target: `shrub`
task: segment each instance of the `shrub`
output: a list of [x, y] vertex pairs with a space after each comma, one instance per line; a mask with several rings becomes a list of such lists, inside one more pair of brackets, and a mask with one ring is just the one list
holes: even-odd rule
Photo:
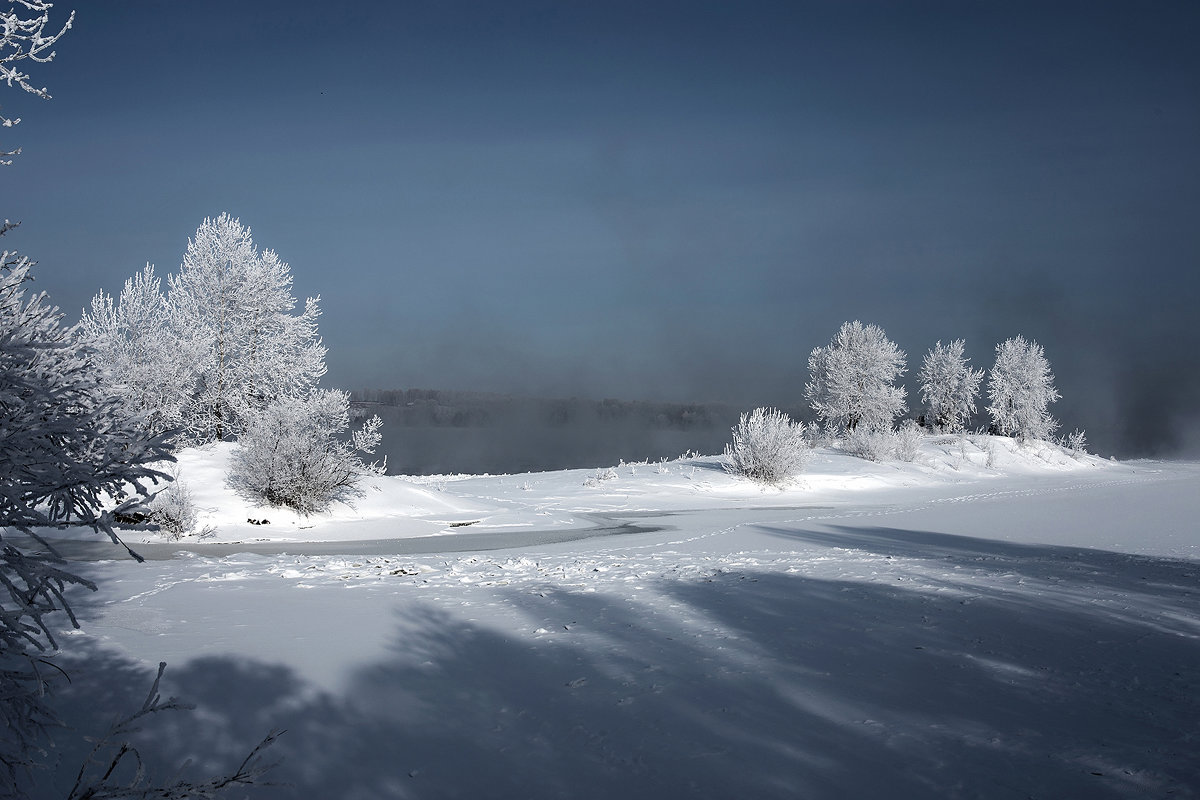
[[859, 429], [850, 432], [846, 438], [843, 447], [844, 452], [869, 461], [878, 462], [892, 458], [896, 451], [896, 437], [892, 431], [884, 430], [878, 430]]
[[921, 427], [913, 420], [907, 420], [896, 430], [869, 430], [859, 429], [850, 433], [843, 446], [843, 451], [851, 455], [875, 462], [894, 459], [905, 462], [915, 462], [919, 456], [921, 443], [925, 435]]
[[167, 471], [173, 480], [165, 488], [156, 493], [147, 505], [146, 521], [159, 527], [167, 539], [174, 541], [188, 535], [196, 535], [203, 540], [216, 534], [216, 527], [208, 524], [197, 532], [198, 516], [190, 489], [185, 482], [180, 479], [178, 467], [172, 467]]
[[594, 476], [585, 479], [583, 486], [591, 488], [598, 486], [607, 481], [618, 478], [617, 470], [610, 468], [604, 469], [598, 468]]
[[996, 468], [997, 464], [998, 453], [995, 441], [989, 440], [987, 444], [987, 457], [985, 463], [985, 468], [992, 469]]
[[1076, 429], [1071, 434], [1060, 440], [1060, 446], [1069, 452], [1073, 456], [1087, 455], [1087, 441], [1085, 432], [1080, 429]]
[[925, 435], [921, 427], [914, 420], [905, 420], [894, 433], [894, 455], [897, 460], [910, 463], [916, 461], [920, 453], [920, 447]]
[[346, 441], [338, 438], [349, 426], [348, 394], [337, 390], [315, 390], [307, 397], [280, 397], [251, 420], [241, 436], [231, 464], [229, 479], [232, 485], [244, 495], [277, 506], [286, 506], [306, 515], [322, 511], [335, 501], [345, 501], [358, 494], [357, 482], [364, 474], [382, 474], [385, 465], [364, 463], [356, 453], [373, 453], [380, 439], [380, 417], [372, 416]]
[[732, 429], [733, 441], [725, 447], [726, 462], [725, 469], [732, 474], [741, 475], [766, 484], [779, 484], [803, 469], [812, 453], [804, 435], [804, 424], [793, 421], [784, 413], [775, 409], [759, 408], [749, 413], [743, 413], [737, 426]]
[[179, 480], [178, 468], [174, 467], [170, 471], [173, 481], [154, 496], [148, 505], [148, 521], [158, 525], [169, 539], [177, 539], [193, 531], [197, 522], [197, 516], [190, 490], [187, 485]]

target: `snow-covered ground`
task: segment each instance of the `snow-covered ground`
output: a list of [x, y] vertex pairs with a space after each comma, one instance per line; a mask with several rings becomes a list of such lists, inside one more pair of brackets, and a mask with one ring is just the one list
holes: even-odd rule
[[793, 486], [766, 489], [726, 474], [715, 457], [526, 475], [371, 479], [355, 504], [312, 519], [246, 503], [223, 485], [224, 445], [181, 455], [181, 472], [215, 537], [168, 542], [147, 531], [128, 531], [127, 541], [151, 559], [137, 565], [106, 544], [78, 549], [76, 569], [99, 583], [99, 593], [74, 592], [82, 628], [64, 635], [63, 663], [89, 666], [59, 697], [74, 723], [95, 729], [140, 705], [158, 660], [169, 662], [164, 687], [198, 709], [158, 720], [144, 745], [164, 767], [191, 757], [199, 770], [229, 768], [272, 727], [288, 730], [271, 751], [283, 761], [256, 797], [384, 798], [467, 797], [978, 797], [1017, 798], [1192, 797], [1200, 788], [1200, 464], [1073, 458], [1046, 444], [1021, 448], [1006, 439], [944, 437], [928, 439], [918, 464], [874, 464], [823, 449]]

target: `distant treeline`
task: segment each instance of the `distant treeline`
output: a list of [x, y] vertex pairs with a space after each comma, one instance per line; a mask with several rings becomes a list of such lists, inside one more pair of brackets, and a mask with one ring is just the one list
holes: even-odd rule
[[577, 398], [535, 398], [489, 393], [426, 389], [392, 390], [372, 389], [352, 393], [352, 405], [364, 410], [373, 406], [386, 406], [396, 410], [387, 415], [393, 423], [408, 426], [488, 427], [507, 424], [517, 417], [539, 421], [547, 425], [564, 426], [593, 423], [597, 421], [632, 422], [658, 429], [687, 430], [717, 426], [727, 427], [735, 423], [740, 410], [732, 406], [717, 404], [683, 404], [610, 399], [596, 400]]
[[609, 466], [619, 462], [674, 458], [689, 450], [704, 453], [721, 453], [743, 409], [725, 404], [655, 402], [575, 398], [536, 398], [487, 393], [425, 389], [368, 389], [352, 393], [352, 406], [356, 415], [378, 414], [384, 420], [382, 452], [388, 455], [389, 474], [504, 473]]

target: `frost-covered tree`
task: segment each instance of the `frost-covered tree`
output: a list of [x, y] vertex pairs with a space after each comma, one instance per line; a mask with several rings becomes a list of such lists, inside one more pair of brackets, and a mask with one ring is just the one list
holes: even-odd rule
[[358, 493], [357, 484], [362, 475], [383, 473], [383, 465], [363, 463], [357, 453], [373, 453], [380, 440], [381, 419], [376, 415], [369, 419], [345, 441], [342, 436], [349, 426], [349, 394], [338, 390], [315, 390], [306, 397], [282, 396], [250, 419], [240, 437], [231, 464], [229, 478], [234, 487], [249, 497], [278, 506], [290, 507], [306, 515], [325, 510], [333, 501], [344, 500]]
[[725, 447], [725, 469], [732, 474], [741, 475], [766, 484], [779, 484], [802, 470], [811, 455], [811, 450], [805, 438], [803, 423], [791, 421], [787, 414], [775, 409], [757, 408], [751, 412], [741, 414], [738, 425], [732, 429], [732, 442]]
[[845, 434], [859, 429], [874, 430], [889, 430], [895, 417], [906, 410], [905, 389], [893, 384], [906, 370], [905, 353], [889, 340], [880, 327], [854, 321], [844, 323], [828, 346], [815, 348], [808, 360], [810, 380], [805, 387], [805, 394], [814, 412], [829, 428]]
[[[72, 27], [75, 12], [70, 13], [65, 23], [56, 31], [50, 24], [50, 10], [54, 5], [44, 0], [9, 0], [9, 10], [0, 13], [0, 81], [10, 87], [15, 86], [41, 99], [51, 99], [47, 89], [30, 83], [31, 75], [23, 71], [25, 62], [49, 62], [56, 54], [50, 49]], [[20, 148], [9, 151], [0, 151], [0, 165], [11, 165], [11, 157], [19, 153]], [[21, 119], [0, 115], [0, 127], [9, 128], [19, 123]]]
[[1059, 425], [1048, 411], [1048, 406], [1061, 397], [1055, 388], [1053, 375], [1041, 345], [1034, 341], [1028, 341], [1018, 335], [996, 346], [996, 359], [989, 375], [988, 385], [989, 403], [987, 409], [995, 433], [1017, 437], [1022, 440], [1050, 438]]
[[50, 547], [47, 554], [31, 553], [9, 537], [9, 528], [36, 537], [35, 527], [75, 522], [89, 525], [119, 541], [111, 526], [110, 497], [133, 494], [117, 511], [139, 504], [155, 482], [167, 478], [151, 465], [171, 457], [161, 438], [149, 435], [104, 386], [108, 376], [77, 343], [73, 330], [61, 326], [61, 314], [39, 293], [26, 296], [25, 285], [32, 261], [6, 251], [0, 258], [0, 583], [6, 591], [0, 592], [0, 712], [9, 733], [0, 739], [0, 794], [12, 795], [19, 770], [33, 765], [35, 752], [45, 744], [46, 729], [54, 719], [44, 700], [47, 676], [41, 655], [57, 647], [52, 630], [62, 623], [48, 623], [46, 617], [63, 610], [74, 621], [63, 595], [68, 584], [92, 585], [64, 569]]
[[919, 375], [921, 399], [926, 409], [926, 425], [950, 433], [962, 431], [976, 411], [976, 402], [984, 371], [972, 369], [964, 355], [965, 341], [959, 338], [944, 346], [940, 341], [926, 354]]
[[[40, 293], [25, 295], [32, 260], [8, 251], [0, 253], [0, 674], [0, 796], [9, 797], [44, 796], [31, 785], [32, 769], [53, 745], [49, 733], [59, 725], [47, 699], [51, 676], [59, 672], [47, 658], [58, 647], [52, 632], [64, 624], [55, 617], [62, 613], [78, 627], [64, 593], [72, 584], [95, 588], [91, 582], [67, 570], [52, 546], [37, 534], [36, 527], [74, 523], [88, 525], [122, 545], [111, 524], [113, 515], [143, 503], [151, 485], [168, 477], [153, 466], [172, 458], [163, 438], [149, 433], [147, 424], [107, 387], [113, 379], [94, 351], [80, 345], [76, 330], [61, 326], [61, 313]], [[261, 751], [275, 740], [270, 734], [233, 773], [197, 783], [179, 779], [157, 786], [146, 779], [145, 766], [135, 750], [122, 740], [144, 716], [182, 706], [173, 700], [159, 702], [157, 679], [143, 708], [97, 741], [68, 798], [213, 797], [225, 790], [253, 784], [269, 766], [262, 763]], [[40, 0], [9, 0], [9, 11], [0, 13], [0, 81], [48, 99], [47, 90], [34, 87], [15, 63], [26, 59], [43, 63], [54, 57], [49, 48], [72, 26], [73, 12], [58, 33], [47, 33], [51, 3]], [[11, 534], [21, 532], [40, 544], [35, 552]], [[111, 510], [104, 506], [130, 494], [135, 495]], [[10, 127], [20, 121], [0, 116], [0, 127]], [[9, 164], [13, 151], [0, 154], [0, 166]], [[16, 226], [5, 219], [0, 237]], [[124, 765], [137, 762], [129, 781]]]
[[172, 458], [160, 437], [150, 436], [104, 386], [111, 379], [89, 351], [78, 346], [73, 329], [62, 326], [59, 309], [49, 305], [43, 292], [27, 297], [24, 288], [32, 261], [5, 251], [0, 269], [0, 525], [22, 528], [74, 521], [107, 529], [109, 517], [100, 511], [107, 499], [165, 477], [147, 464]]
[[183, 426], [183, 409], [197, 381], [196, 364], [202, 355], [198, 338], [181, 336], [173, 324], [171, 310], [152, 265], [147, 264], [141, 272], [127, 280], [115, 303], [112, 296], [102, 291], [92, 299], [90, 311], [84, 310], [78, 329], [80, 341], [95, 351], [96, 359], [106, 366], [113, 379], [111, 389], [124, 400], [128, 409], [144, 418], [148, 430], [157, 433], [173, 431]]
[[308, 298], [303, 311], [295, 315], [290, 269], [273, 250], [256, 250], [249, 229], [226, 213], [214, 219], [206, 218], [189, 242], [179, 274], [170, 276], [168, 298], [172, 326], [199, 356], [195, 384], [181, 411], [187, 439], [198, 443], [237, 437], [249, 418], [279, 397], [308, 395], [325, 371], [325, 350], [317, 333], [318, 299]]
[[[57, 670], [48, 657], [58, 646], [53, 632], [63, 627], [59, 614], [77, 626], [65, 591], [73, 585], [95, 589], [91, 582], [71, 572], [36, 529], [49, 525], [82, 524], [106, 534], [124, 547], [112, 526], [113, 515], [143, 505], [155, 484], [170, 478], [157, 467], [172, 458], [164, 436], [151, 434], [143, 416], [129, 411], [124, 398], [110, 390], [113, 378], [94, 350], [81, 344], [78, 330], [61, 325], [62, 316], [43, 294], [26, 292], [32, 261], [13, 252], [0, 253], [0, 613], [0, 715], [5, 727], [0, 739], [0, 797], [41, 796], [32, 777], [60, 724], [46, 698]], [[276, 735], [270, 734], [233, 773], [201, 781], [175, 779], [163, 784], [151, 783], [135, 750], [123, 740], [145, 716], [184, 707], [173, 700], [159, 702], [156, 682], [144, 707], [98, 740], [69, 798], [134, 797], [206, 798], [253, 784], [269, 767], [260, 756]], [[21, 532], [39, 543], [38, 551], [32, 551], [11, 533]], [[131, 779], [122, 764], [138, 763]], [[112, 508], [113, 499], [133, 495]], [[5, 222], [0, 235], [13, 228]]]

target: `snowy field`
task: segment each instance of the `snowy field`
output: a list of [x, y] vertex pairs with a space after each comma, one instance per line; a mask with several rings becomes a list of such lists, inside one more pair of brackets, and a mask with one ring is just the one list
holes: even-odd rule
[[[170, 542], [148, 531], [127, 531], [127, 540], [150, 560], [137, 565], [108, 544], [63, 543], [100, 589], [73, 593], [82, 628], [66, 634], [60, 664], [92, 667], [57, 697], [73, 724], [94, 731], [140, 705], [160, 659], [169, 663], [163, 688], [198, 709], [161, 718], [145, 736], [144, 749], [164, 769], [191, 758], [195, 770], [228, 770], [272, 727], [288, 730], [270, 752], [283, 762], [251, 797], [360, 798], [522, 797], [647, 798], [1102, 798], [1195, 797], [1200, 781], [1200, 464], [1072, 458], [1045, 444], [1022, 448], [1007, 440], [947, 437], [927, 440], [918, 464], [875, 464], [823, 449], [793, 486], [768, 490], [725, 474], [716, 457], [525, 475], [372, 479], [355, 505], [310, 519], [248, 504], [224, 488], [225, 445], [181, 454], [181, 473], [214, 536]], [[79, 753], [65, 751], [59, 779], [69, 784]]]

